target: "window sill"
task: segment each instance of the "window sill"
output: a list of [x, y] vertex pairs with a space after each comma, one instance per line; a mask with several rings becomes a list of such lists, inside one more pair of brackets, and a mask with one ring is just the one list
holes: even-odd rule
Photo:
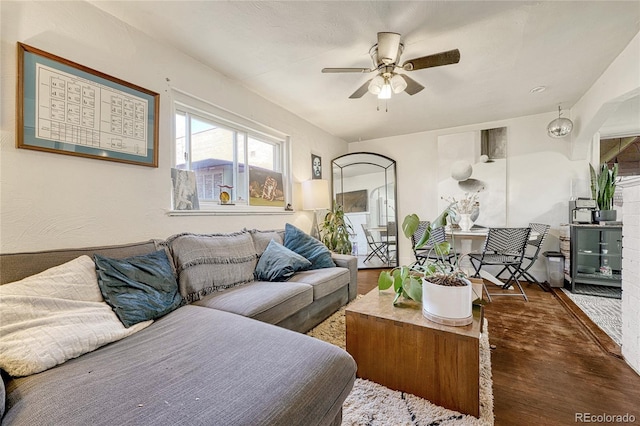
[[291, 215], [296, 212], [292, 210], [285, 210], [281, 208], [256, 207], [240, 206], [219, 206], [197, 210], [167, 210], [167, 216], [226, 216], [271, 215]]

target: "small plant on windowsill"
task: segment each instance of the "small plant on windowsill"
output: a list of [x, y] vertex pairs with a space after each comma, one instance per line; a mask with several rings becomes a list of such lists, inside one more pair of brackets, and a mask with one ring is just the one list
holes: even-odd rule
[[[447, 325], [468, 325], [472, 320], [472, 304], [483, 304], [479, 296], [474, 300], [472, 286], [465, 273], [458, 268], [458, 258], [454, 251], [454, 261], [450, 263], [446, 261], [447, 255], [453, 250], [450, 242], [444, 241], [429, 248], [429, 254], [435, 253], [436, 260], [427, 259], [424, 265], [415, 264], [399, 266], [389, 271], [381, 272], [378, 282], [379, 290], [387, 290], [393, 286], [395, 294], [393, 305], [398, 306], [401, 296], [423, 304], [423, 315], [430, 320]], [[452, 212], [449, 205], [425, 231], [415, 248], [420, 249], [424, 247], [429, 240], [432, 230], [446, 225], [447, 216]], [[416, 213], [406, 216], [402, 225], [404, 235], [410, 239], [418, 228], [420, 220]]]

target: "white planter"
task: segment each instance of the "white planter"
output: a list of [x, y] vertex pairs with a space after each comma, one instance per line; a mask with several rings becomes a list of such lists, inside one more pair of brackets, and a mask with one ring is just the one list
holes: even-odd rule
[[462, 286], [444, 286], [435, 284], [423, 279], [422, 286], [422, 292], [423, 314], [429, 320], [445, 325], [460, 326], [470, 324], [473, 320], [472, 312], [473, 292], [471, 283], [465, 279], [468, 285]]

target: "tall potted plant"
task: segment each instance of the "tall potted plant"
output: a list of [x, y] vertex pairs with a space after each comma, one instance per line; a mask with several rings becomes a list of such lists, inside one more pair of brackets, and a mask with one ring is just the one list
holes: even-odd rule
[[618, 165], [616, 162], [610, 170], [606, 163], [602, 165], [598, 174], [592, 165], [589, 165], [590, 169], [591, 185], [592, 198], [596, 201], [598, 210], [596, 210], [594, 219], [597, 221], [616, 221], [616, 212], [613, 208], [613, 201], [618, 173]]
[[328, 211], [320, 225], [320, 239], [330, 251], [340, 254], [352, 254], [352, 245], [349, 235], [353, 233], [353, 229], [347, 218], [341, 205], [334, 201], [332, 209]]
[[[423, 303], [423, 315], [430, 320], [443, 324], [452, 325], [466, 325], [472, 322], [473, 288], [465, 273], [458, 268], [457, 259], [452, 263], [445, 262], [444, 257], [452, 250], [450, 242], [443, 242], [430, 248], [432, 252], [436, 254], [436, 260], [428, 261], [423, 265], [415, 264], [399, 266], [389, 271], [381, 272], [378, 282], [379, 290], [385, 290], [393, 286], [396, 296], [393, 301], [394, 305], [398, 305], [400, 296]], [[449, 207], [430, 225], [416, 245], [416, 249], [422, 248], [428, 241], [432, 230], [445, 225], [447, 217], [451, 212]], [[410, 239], [419, 226], [420, 219], [415, 213], [405, 217], [402, 227], [404, 236]]]

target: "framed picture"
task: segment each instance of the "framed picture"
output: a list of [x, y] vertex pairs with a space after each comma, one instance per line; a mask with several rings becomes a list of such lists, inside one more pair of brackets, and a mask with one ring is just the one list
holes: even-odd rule
[[158, 167], [158, 126], [159, 94], [150, 91], [27, 45], [18, 42], [18, 78], [16, 147], [154, 167]]
[[336, 194], [336, 202], [342, 206], [345, 213], [366, 212], [368, 211], [368, 196], [366, 188], [365, 190], [359, 190], [348, 192], [340, 193]]
[[249, 204], [253, 206], [285, 207], [284, 190], [282, 173], [254, 166], [249, 166]]
[[172, 168], [171, 170], [171, 174], [173, 186], [173, 206], [174, 210], [199, 210], [199, 201], [196, 178], [195, 172], [187, 170]]
[[322, 164], [321, 157], [313, 154], [311, 154], [312, 177], [312, 179], [322, 179]]

